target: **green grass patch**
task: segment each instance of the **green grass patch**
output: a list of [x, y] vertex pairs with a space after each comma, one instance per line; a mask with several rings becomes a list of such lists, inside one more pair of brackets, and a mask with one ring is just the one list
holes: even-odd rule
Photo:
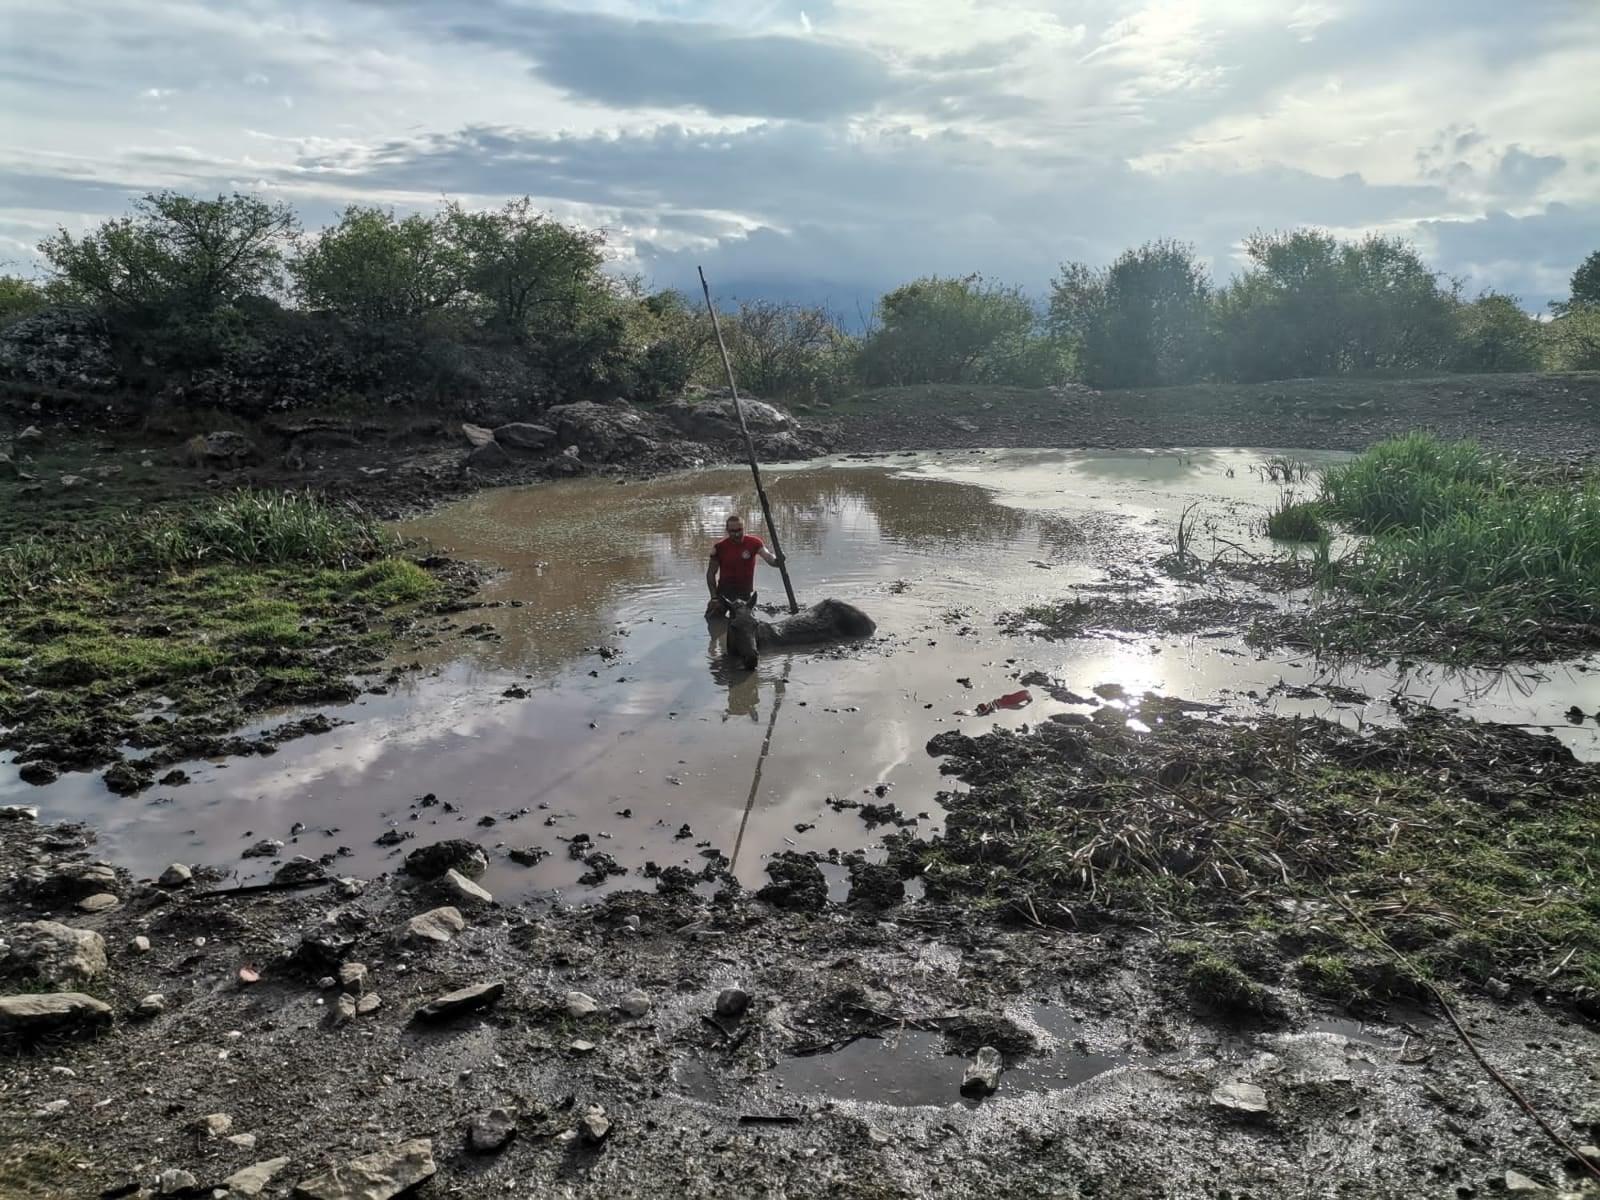
[[[358, 691], [348, 677], [377, 663], [409, 621], [410, 607], [439, 595], [443, 586], [417, 564], [394, 555], [396, 540], [360, 515], [304, 496], [240, 493], [203, 503], [115, 518], [96, 527], [54, 539], [28, 538], [0, 547], [0, 728], [0, 745], [31, 750], [64, 767], [95, 767], [117, 760], [124, 742], [159, 751], [168, 741], [191, 757], [199, 743], [172, 724], [148, 721], [148, 709], [159, 696], [172, 701], [177, 714], [211, 714], [236, 722], [269, 705], [350, 701]], [[199, 738], [216, 738], [210, 727]]]
[[1412, 652], [1458, 661], [1553, 656], [1600, 643], [1600, 476], [1576, 481], [1540, 478], [1467, 442], [1444, 443], [1427, 435], [1415, 434], [1380, 445], [1349, 463], [1323, 473], [1321, 503], [1327, 512], [1370, 538], [1343, 560], [1323, 556], [1316, 571], [1333, 604], [1306, 632], [1317, 649]]

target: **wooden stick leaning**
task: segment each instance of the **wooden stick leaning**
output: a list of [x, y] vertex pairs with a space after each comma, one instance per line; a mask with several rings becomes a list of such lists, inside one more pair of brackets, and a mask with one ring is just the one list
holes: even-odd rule
[[763, 513], [765, 524], [785, 589], [791, 614], [798, 613], [799, 607], [779, 542], [766, 493], [763, 487], [753, 440], [748, 429], [741, 399], [739, 395], [730, 361], [703, 269], [697, 268], [721, 357], [734, 401], [739, 425], [747, 452], [755, 486]]

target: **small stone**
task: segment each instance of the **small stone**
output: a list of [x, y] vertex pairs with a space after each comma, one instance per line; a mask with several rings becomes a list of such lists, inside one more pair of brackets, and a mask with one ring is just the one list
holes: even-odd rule
[[[225, 1178], [223, 1184], [229, 1196], [255, 1197], [261, 1194], [274, 1177], [289, 1164], [288, 1157], [278, 1157], [253, 1164]], [[252, 1137], [251, 1148], [255, 1144]]]
[[641, 925], [641, 918], [636, 914], [630, 914], [623, 918], [623, 926], [628, 929], [634, 932], [639, 932]]
[[359, 995], [364, 991], [368, 973], [367, 965], [357, 962], [348, 962], [341, 965], [338, 972], [337, 981], [345, 990]]
[[58, 1116], [69, 1107], [70, 1102], [64, 1098], [45, 1102], [33, 1115], [40, 1118]]
[[80, 900], [77, 907], [81, 910], [88, 913], [98, 913], [108, 911], [119, 906], [119, 901], [116, 896], [108, 893], [97, 893]]
[[438, 880], [450, 869], [469, 878], [476, 878], [487, 870], [487, 858], [480, 846], [466, 839], [449, 839], [418, 848], [407, 855], [404, 865], [407, 873], [425, 880]]
[[144, 935], [137, 935], [132, 938], [128, 944], [128, 951], [134, 954], [143, 954], [148, 953], [151, 948], [151, 943], [148, 937]]
[[416, 1019], [422, 1021], [438, 1021], [493, 1005], [503, 995], [505, 988], [504, 980], [465, 987], [438, 997], [419, 1008], [415, 1014]]
[[1577, 1170], [1583, 1170], [1585, 1163], [1600, 1166], [1600, 1146], [1589, 1144], [1584, 1144], [1576, 1147], [1576, 1157], [1569, 1160], [1569, 1165]]
[[960, 1087], [961, 1095], [979, 1097], [991, 1094], [998, 1089], [1000, 1075], [1003, 1069], [1003, 1062], [1000, 1054], [993, 1046], [983, 1046], [977, 1051], [974, 1061], [966, 1067]]
[[565, 1002], [567, 1014], [574, 1019], [581, 1019], [592, 1015], [598, 1011], [599, 1005], [593, 997], [581, 991], [568, 991], [565, 997]]
[[295, 1195], [303, 1200], [389, 1200], [435, 1174], [437, 1168], [433, 1159], [431, 1139], [416, 1139], [345, 1162], [295, 1186]]
[[382, 1004], [381, 996], [375, 992], [368, 992], [358, 998], [356, 1008], [358, 1015], [366, 1015], [377, 1010]]
[[95, 998], [78, 992], [33, 993], [0, 997], [0, 1031], [13, 1030], [29, 1034], [40, 1031], [108, 1022], [113, 1014], [110, 1006]]
[[225, 1141], [237, 1148], [245, 1150], [253, 1150], [257, 1143], [257, 1136], [251, 1133], [242, 1133], [226, 1135]]
[[868, 1126], [868, 1138], [869, 1142], [872, 1146], [881, 1148], [890, 1144], [891, 1138], [889, 1134], [874, 1127]]
[[611, 1130], [611, 1123], [605, 1112], [604, 1108], [598, 1105], [588, 1105], [580, 1117], [578, 1124], [578, 1134], [585, 1144], [592, 1146], [598, 1146], [606, 1140]]
[[272, 839], [262, 839], [244, 850], [242, 854], [243, 858], [264, 857], [274, 857], [283, 848], [284, 842]]
[[649, 995], [642, 990], [636, 988], [624, 995], [617, 1003], [616, 1007], [627, 1016], [631, 1018], [637, 1018], [642, 1017], [650, 1011], [652, 1003]]
[[334, 1025], [341, 1025], [352, 1019], [357, 1015], [358, 1003], [356, 998], [348, 993], [342, 993], [336, 998], [333, 1016]]
[[363, 894], [367, 886], [366, 881], [352, 877], [342, 877], [337, 880], [336, 887], [337, 893], [341, 898], [350, 899], [356, 898]]
[[168, 888], [177, 888], [191, 883], [193, 876], [192, 870], [188, 865], [176, 862], [171, 864], [162, 872], [157, 881], [160, 886]]
[[29, 806], [12, 804], [0, 805], [0, 820], [37, 821], [38, 811], [37, 806]]
[[584, 1039], [576, 1039], [569, 1044], [568, 1049], [573, 1053], [582, 1055], [590, 1053], [596, 1048], [596, 1044], [591, 1041]]
[[457, 908], [445, 906], [412, 917], [403, 925], [402, 934], [406, 939], [416, 942], [442, 944], [450, 941], [454, 934], [464, 929], [467, 924]]
[[230, 1114], [222, 1113], [213, 1113], [202, 1118], [200, 1122], [200, 1129], [209, 1138], [218, 1138], [228, 1133], [232, 1129], [233, 1120]]
[[1266, 1114], [1269, 1110], [1264, 1090], [1257, 1085], [1246, 1082], [1233, 1082], [1218, 1086], [1211, 1094], [1211, 1101], [1214, 1107], [1242, 1114], [1251, 1115]]
[[172, 1195], [196, 1190], [199, 1186], [196, 1177], [190, 1172], [174, 1168], [170, 1168], [161, 1172], [157, 1178], [157, 1190], [159, 1195]]
[[332, 976], [324, 976], [318, 979], [317, 985], [320, 990], [329, 990], [338, 985], [338, 981]]
[[135, 1009], [135, 1015], [145, 1018], [151, 1018], [164, 1012], [166, 1005], [164, 994], [160, 993], [151, 993], [142, 998], [138, 1003]]
[[751, 997], [743, 988], [733, 987], [722, 990], [716, 999], [714, 1012], [718, 1017], [729, 1018], [738, 1018], [748, 1009]]
[[1547, 1189], [1531, 1178], [1516, 1171], [1508, 1169], [1504, 1175], [1504, 1184], [1506, 1192], [1543, 1192]]
[[458, 902], [467, 905], [491, 905], [493, 901], [492, 894], [451, 867], [446, 871], [439, 881], [440, 888]]
[[517, 1127], [514, 1115], [505, 1108], [497, 1108], [475, 1115], [469, 1123], [467, 1139], [468, 1149], [475, 1153], [485, 1154], [500, 1151], [517, 1134]]
[[1490, 996], [1499, 1001], [1504, 1001], [1510, 997], [1512, 989], [1509, 983], [1496, 977], [1490, 977], [1486, 982], [1485, 987]]

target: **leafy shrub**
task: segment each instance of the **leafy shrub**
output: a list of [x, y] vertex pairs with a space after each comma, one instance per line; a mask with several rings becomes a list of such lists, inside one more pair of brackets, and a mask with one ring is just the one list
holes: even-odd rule
[[1549, 369], [1566, 371], [1600, 370], [1600, 304], [1573, 304], [1568, 306], [1544, 328], [1544, 350], [1545, 364]]
[[890, 385], [967, 382], [992, 376], [995, 352], [1035, 336], [1038, 317], [1031, 302], [1016, 288], [990, 283], [977, 274], [959, 278], [925, 277], [883, 295], [877, 309], [879, 327], [863, 341], [859, 363], [865, 383]]
[[0, 327], [42, 310], [51, 303], [51, 296], [46, 287], [32, 280], [12, 275], [0, 275]]
[[1451, 364], [1456, 370], [1484, 372], [1533, 370], [1538, 365], [1540, 350], [1539, 324], [1518, 305], [1517, 298], [1490, 291], [1458, 309]]

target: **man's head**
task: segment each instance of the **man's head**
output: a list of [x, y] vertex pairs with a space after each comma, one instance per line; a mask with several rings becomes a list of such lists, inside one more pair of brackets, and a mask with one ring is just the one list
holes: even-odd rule
[[736, 541], [742, 538], [744, 534], [744, 527], [742, 517], [738, 514], [732, 514], [727, 517], [725, 524], [725, 530], [728, 536]]

